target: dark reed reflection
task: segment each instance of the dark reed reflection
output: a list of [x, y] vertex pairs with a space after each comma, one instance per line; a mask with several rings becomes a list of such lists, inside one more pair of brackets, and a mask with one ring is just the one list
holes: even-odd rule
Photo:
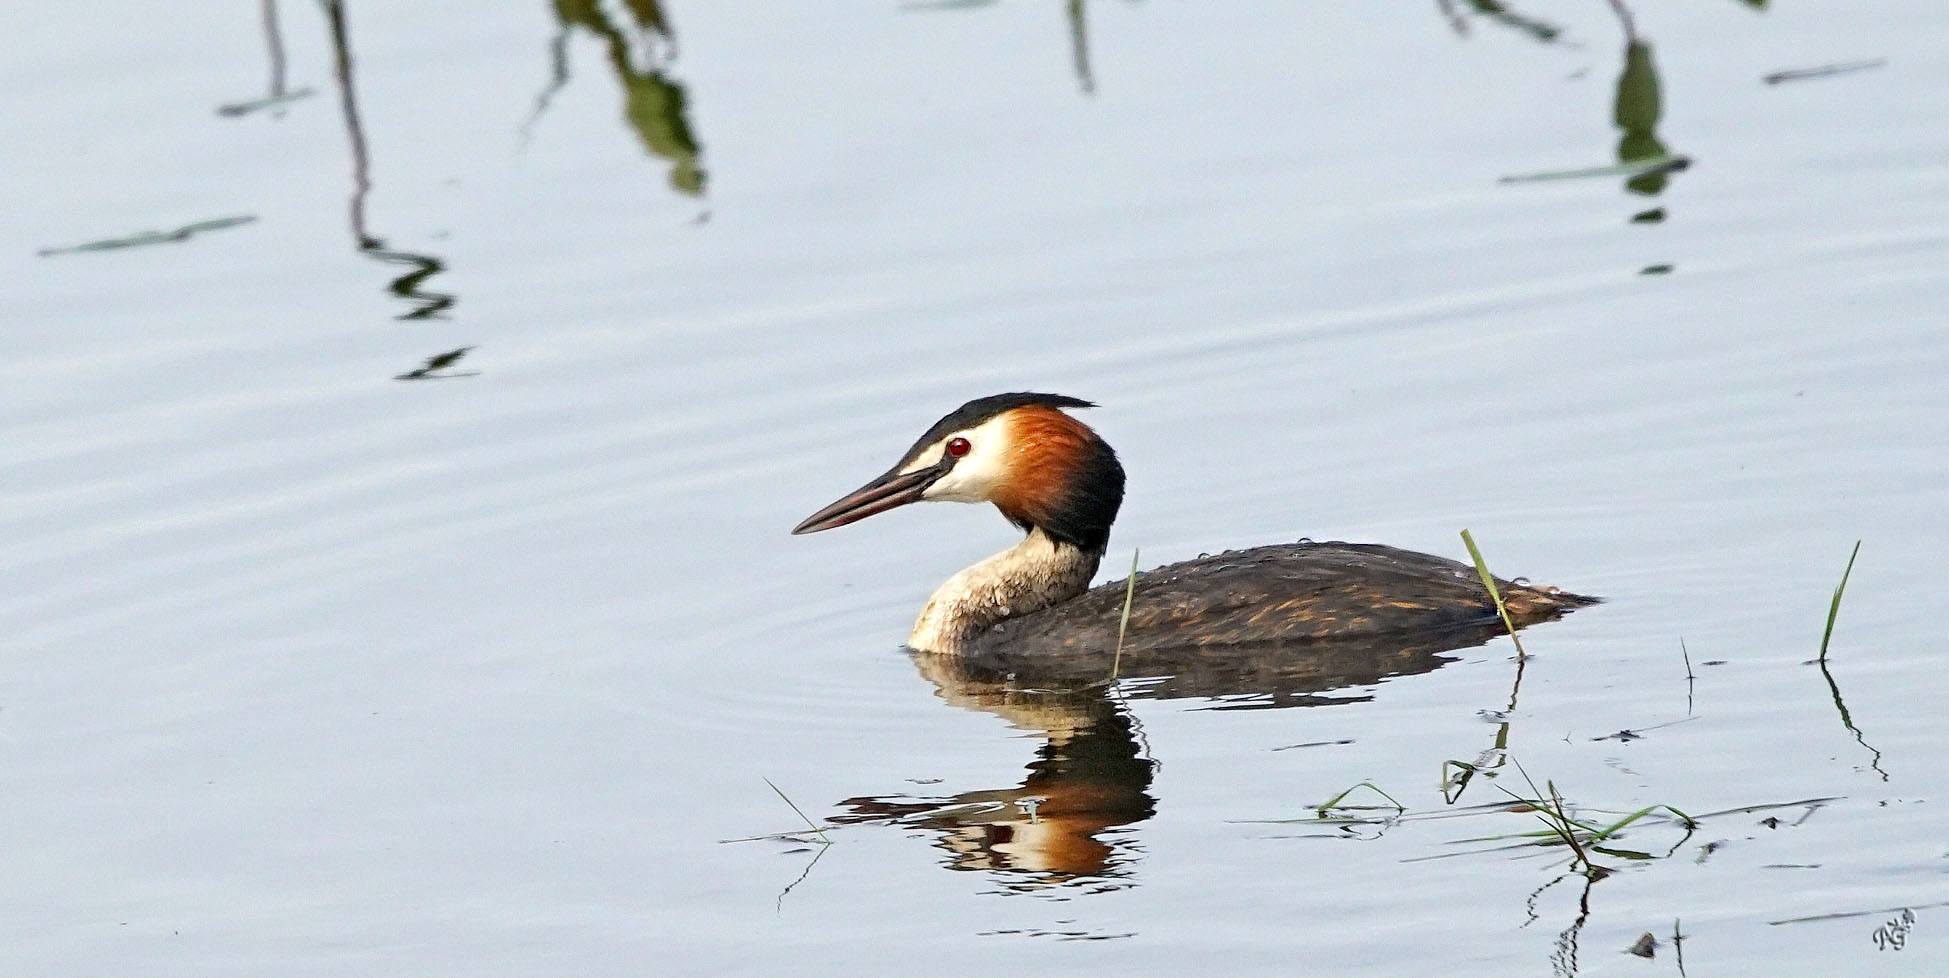
[[409, 270], [390, 281], [387, 289], [413, 307], [395, 318], [405, 320], [444, 318], [444, 313], [457, 302], [455, 295], [424, 289], [425, 282], [445, 269], [444, 261], [432, 255], [387, 248], [386, 241], [369, 231], [365, 206], [372, 184], [367, 144], [358, 108], [346, 14], [342, 0], [321, 0], [333, 44], [335, 76], [352, 159], [354, 188], [349, 203], [350, 224], [356, 250], [386, 264], [406, 266]]
[[194, 236], [251, 224], [259, 219], [254, 215], [233, 215], [190, 223], [167, 231], [149, 230], [112, 238], [100, 239], [72, 246], [52, 246], [39, 249], [37, 254], [42, 257], [93, 252], [112, 251], [127, 248], [187, 241]]
[[1564, 880], [1575, 878], [1582, 880], [1581, 891], [1578, 896], [1577, 911], [1570, 924], [1560, 931], [1553, 943], [1550, 958], [1553, 978], [1574, 978], [1578, 975], [1581, 932], [1589, 921], [1591, 911], [1590, 898], [1592, 888], [1603, 876], [1593, 873], [1572, 873], [1561, 874], [1533, 892], [1527, 902], [1530, 912], [1529, 923], [1538, 919], [1535, 908], [1543, 893]]
[[267, 99], [281, 99], [285, 94], [287, 61], [281, 37], [276, 0], [260, 0], [261, 17], [266, 40], [270, 76]]
[[[1065, 0], [1065, 15], [1068, 27], [1072, 65], [1080, 92], [1085, 95], [1093, 95], [1097, 89], [1091, 62], [1087, 24], [1087, 0]], [[901, 9], [907, 11], [959, 11], [994, 6], [999, 0], [912, 0], [901, 5]]]
[[1051, 662], [1051, 657], [975, 659], [916, 653], [915, 665], [949, 706], [991, 713], [1044, 739], [1021, 785], [928, 798], [903, 794], [845, 799], [834, 823], [885, 823], [928, 830], [950, 869], [997, 872], [1006, 890], [1025, 891], [1070, 884], [1090, 891], [1132, 885], [1141, 847], [1129, 827], [1154, 815], [1158, 801], [1149, 792], [1155, 764], [1129, 700], [1194, 698], [1208, 700], [1212, 709], [1271, 709], [1364, 702], [1374, 696], [1367, 688], [1392, 678], [1430, 672], [1452, 661], [1449, 652], [1479, 646], [1505, 633], [1499, 622], [1427, 635], [1374, 640], [1170, 650], [1122, 656], [1119, 682], [1110, 683], [1111, 653], [1078, 655]]
[[1090, 61], [1086, 17], [1086, 0], [1067, 0], [1067, 13], [1069, 25], [1073, 66], [1081, 92], [1086, 95], [1095, 94], [1095, 81]]
[[707, 177], [701, 161], [701, 149], [688, 120], [688, 98], [684, 86], [667, 75], [668, 64], [675, 59], [676, 37], [658, 0], [622, 0], [617, 4], [631, 19], [625, 26], [612, 21], [610, 8], [594, 0], [553, 0], [552, 9], [561, 28], [550, 43], [551, 76], [522, 131], [525, 142], [554, 98], [570, 81], [568, 42], [574, 28], [586, 29], [604, 42], [607, 57], [625, 95], [624, 118], [648, 153], [670, 163], [668, 182], [676, 192], [693, 197], [704, 195]]
[[[1616, 155], [1620, 166], [1676, 158], [1656, 132], [1662, 113], [1661, 85], [1650, 45], [1639, 36], [1633, 15], [1621, 0], [1610, 0], [1610, 5], [1618, 18], [1625, 36], [1623, 64], [1616, 86], [1613, 121], [1620, 134]], [[1676, 168], [1655, 167], [1626, 180], [1625, 187], [1632, 193], [1651, 197], [1662, 193]]]
[[1857, 727], [1842, 697], [1840, 688], [1828, 666], [1826, 658], [1822, 657], [1817, 662], [1843, 726], [1870, 755], [1869, 765], [1879, 776], [1885, 782], [1890, 780], [1889, 773], [1881, 767], [1882, 752], [1866, 741], [1864, 733]]
[[1485, 714], [1485, 718], [1496, 722], [1496, 732], [1489, 747], [1480, 752], [1470, 761], [1455, 759], [1445, 760], [1442, 767], [1443, 781], [1442, 790], [1444, 802], [1449, 805], [1457, 804], [1478, 774], [1488, 778], [1496, 778], [1509, 762], [1512, 722], [1518, 703], [1527, 657], [1520, 652], [1514, 659], [1515, 667], [1507, 706], [1493, 714]]
[[292, 90], [287, 89], [287, 62], [276, 0], [260, 0], [260, 18], [266, 46], [269, 76], [267, 94], [263, 97], [220, 105], [216, 111], [220, 116], [239, 117], [267, 110], [273, 118], [282, 118], [288, 105], [312, 95], [313, 91], [308, 86]]
[[395, 376], [395, 380], [408, 381], [449, 379], [478, 376], [480, 371], [457, 370], [453, 367], [475, 347], [467, 346], [448, 351], [425, 358], [420, 366]]
[[[1598, 177], [1622, 176], [1627, 192], [1642, 196], [1657, 196], [1664, 191], [1672, 175], [1689, 167], [1688, 158], [1674, 154], [1656, 130], [1662, 118], [1662, 89], [1651, 46], [1639, 33], [1635, 17], [1623, 0], [1605, 0], [1622, 28], [1625, 44], [1612, 105], [1612, 124], [1620, 136], [1615, 152], [1616, 167], [1597, 167], [1504, 177], [1506, 183]], [[1544, 44], [1560, 43], [1565, 33], [1562, 28], [1519, 12], [1510, 5], [1492, 0], [1440, 0], [1439, 7], [1457, 36], [1467, 37], [1472, 17], [1509, 28]], [[1640, 211], [1631, 218], [1632, 223], [1649, 224], [1661, 222], [1666, 215], [1663, 207]]]
[[1559, 26], [1519, 12], [1510, 5], [1493, 0], [1438, 0], [1438, 7], [1456, 33], [1464, 36], [1468, 33], [1471, 15], [1498, 26], [1514, 30], [1542, 43], [1555, 43], [1561, 36], [1564, 30]]

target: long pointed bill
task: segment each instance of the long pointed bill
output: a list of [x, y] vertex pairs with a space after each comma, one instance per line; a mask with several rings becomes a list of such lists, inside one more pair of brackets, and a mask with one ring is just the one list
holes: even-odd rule
[[939, 467], [931, 466], [906, 473], [891, 472], [876, 479], [816, 512], [793, 529], [793, 535], [817, 532], [846, 525], [894, 508], [921, 500], [923, 491], [944, 473]]

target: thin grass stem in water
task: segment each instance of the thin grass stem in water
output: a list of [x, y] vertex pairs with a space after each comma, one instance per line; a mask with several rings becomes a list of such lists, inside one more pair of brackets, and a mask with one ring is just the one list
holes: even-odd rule
[[787, 796], [768, 778], [762, 778], [765, 782], [807, 825], [812, 831], [818, 835], [823, 844], [828, 845], [832, 844], [824, 829], [816, 824]]
[[1515, 627], [1493, 577], [1488, 569], [1484, 560], [1468, 529], [1464, 528], [1460, 534], [1471, 557], [1475, 567], [1512, 639], [1520, 659], [1526, 656]]
[[1117, 679], [1120, 671], [1120, 660], [1134, 597], [1134, 587], [1140, 554], [1140, 549], [1133, 549], [1133, 556], [1131, 568], [1126, 587], [1126, 595], [1120, 618], [1117, 644], [1113, 661], [1112, 679]]
[[1843, 700], [1838, 684], [1828, 666], [1827, 655], [1840, 604], [1862, 542], [1857, 540], [1841, 579], [1833, 594], [1818, 656], [1816, 662], [1830, 690], [1831, 696], [1845, 728], [1852, 734], [1859, 744], [1871, 754], [1870, 766], [1885, 781], [1889, 780], [1889, 774], [1880, 766], [1881, 752], [1866, 742], [1865, 736], [1852, 720], [1851, 715]]
[[1686, 668], [1687, 690], [1687, 717], [1693, 716], [1694, 698], [1694, 687], [1696, 676], [1689, 658], [1689, 651], [1681, 635], [1681, 651]]
[[1833, 593], [1819, 652], [1819, 660], [1825, 663], [1838, 612], [1847, 583], [1861, 546], [1861, 540], [1856, 541], [1842, 578]]
[[[1399, 814], [1403, 814], [1408, 810], [1392, 796], [1370, 781], [1363, 781], [1349, 787], [1332, 797], [1314, 806], [1316, 812], [1319, 818], [1325, 818], [1330, 810], [1371, 810], [1383, 807], [1390, 807]], [[1340, 803], [1353, 792], [1363, 788], [1379, 795], [1388, 802], [1389, 806], [1365, 806], [1341, 805]]]

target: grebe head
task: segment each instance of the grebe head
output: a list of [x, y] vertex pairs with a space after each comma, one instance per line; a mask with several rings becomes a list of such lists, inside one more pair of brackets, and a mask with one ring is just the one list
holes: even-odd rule
[[1053, 541], [1101, 554], [1123, 497], [1124, 474], [1113, 450], [1087, 426], [1062, 410], [1096, 406], [1090, 402], [1057, 394], [1022, 392], [974, 399], [939, 420], [885, 473], [815, 513], [792, 530], [797, 535], [839, 527], [906, 504], [922, 500], [994, 503], [1003, 515], [1025, 531], [1038, 529]]

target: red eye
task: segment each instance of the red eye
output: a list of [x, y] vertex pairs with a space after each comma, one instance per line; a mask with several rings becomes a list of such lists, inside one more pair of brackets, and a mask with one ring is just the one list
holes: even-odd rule
[[971, 444], [966, 438], [956, 437], [948, 441], [945, 447], [946, 454], [951, 457], [958, 458], [965, 456], [971, 449]]

